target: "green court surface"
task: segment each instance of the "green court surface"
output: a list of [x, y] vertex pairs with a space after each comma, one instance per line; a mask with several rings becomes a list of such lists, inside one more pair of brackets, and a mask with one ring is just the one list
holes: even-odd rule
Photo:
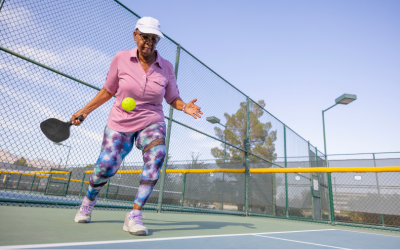
[[6, 246], [15, 245], [84, 242], [128, 240], [195, 236], [241, 234], [254, 234], [274, 232], [280, 232], [335, 229], [379, 235], [388, 235], [400, 237], [400, 233], [383, 231], [330, 225], [281, 219], [236, 216], [230, 215], [188, 214], [182, 213], [159, 213], [144, 211], [145, 218], [143, 223], [149, 228], [149, 235], [145, 237], [134, 236], [122, 230], [123, 222], [126, 211], [94, 210], [92, 216], [92, 222], [87, 224], [75, 223], [74, 218], [77, 209], [65, 209], [30, 207], [0, 206], [0, 246]]

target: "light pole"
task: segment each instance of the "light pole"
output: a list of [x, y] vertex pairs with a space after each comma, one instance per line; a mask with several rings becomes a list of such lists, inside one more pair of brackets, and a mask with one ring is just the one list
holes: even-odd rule
[[325, 159], [327, 160], [326, 140], [325, 133], [325, 127], [324, 116], [324, 112], [328, 111], [330, 109], [339, 104], [343, 104], [346, 105], [357, 99], [356, 95], [348, 94], [343, 94], [343, 95], [335, 99], [336, 104], [322, 111], [323, 127], [324, 143], [324, 147]]
[[[213, 124], [219, 124], [227, 129], [227, 126], [220, 123], [220, 119], [213, 116], [209, 117], [208, 117], [205, 119], [209, 122]], [[224, 164], [226, 161], [226, 137], [224, 133]]]
[[[328, 159], [326, 145], [325, 128], [324, 113], [335, 106], [339, 104], [343, 104], [346, 105], [357, 99], [356, 95], [348, 94], [344, 94], [339, 97], [335, 99], [335, 104], [332, 106], [322, 111], [323, 127], [324, 145], [324, 149], [326, 165], [328, 168]], [[327, 173], [328, 189], [329, 196], [330, 210], [330, 214], [331, 224], [334, 224], [335, 219], [334, 214], [333, 196], [332, 191], [332, 186], [331, 173]]]
[[[206, 120], [211, 123], [214, 124], [218, 123], [219, 124], [222, 126], [226, 129], [227, 129], [227, 126], [220, 123], [220, 119], [216, 117], [212, 116], [211, 117], [207, 117]], [[226, 137], [224, 132], [224, 165], [226, 161]], [[221, 210], [223, 210], [223, 202], [221, 202]], [[223, 177], [223, 180], [222, 180], [224, 183], [224, 173], [222, 173]]]
[[65, 145], [61, 143], [52, 142], [55, 143], [53, 144], [60, 146], [69, 147], [69, 149], [66, 161], [66, 166], [64, 167], [67, 167], [69, 156], [71, 148], [71, 146]]

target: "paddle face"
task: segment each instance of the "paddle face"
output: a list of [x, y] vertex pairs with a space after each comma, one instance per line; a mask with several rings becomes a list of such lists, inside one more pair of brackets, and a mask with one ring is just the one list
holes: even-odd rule
[[[55, 118], [51, 118], [44, 121], [40, 124], [40, 127], [45, 136], [50, 140], [57, 143], [61, 142], [69, 138], [70, 134], [70, 128], [72, 124], [72, 122], [71, 121], [65, 122], [61, 120]], [[83, 116], [81, 116], [77, 119], [83, 121]]]

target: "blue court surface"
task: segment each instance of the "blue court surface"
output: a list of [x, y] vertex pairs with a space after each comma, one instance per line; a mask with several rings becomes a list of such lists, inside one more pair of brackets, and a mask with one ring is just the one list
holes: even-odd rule
[[128, 240], [106, 241], [70, 243], [28, 245], [10, 246], [4, 247], [4, 249], [22, 248], [33, 249], [31, 248], [50, 249], [400, 249], [400, 237], [370, 233], [331, 229], [324, 230], [313, 230], [246, 234], [215, 235], [205, 236], [174, 237], [168, 238], [159, 238]]

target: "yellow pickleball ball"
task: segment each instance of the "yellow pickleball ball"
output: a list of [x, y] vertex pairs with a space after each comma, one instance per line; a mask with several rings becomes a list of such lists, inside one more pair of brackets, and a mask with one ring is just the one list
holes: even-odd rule
[[135, 100], [133, 98], [129, 97], [125, 98], [124, 98], [122, 102], [122, 108], [127, 111], [131, 111], [135, 108], [136, 104]]

